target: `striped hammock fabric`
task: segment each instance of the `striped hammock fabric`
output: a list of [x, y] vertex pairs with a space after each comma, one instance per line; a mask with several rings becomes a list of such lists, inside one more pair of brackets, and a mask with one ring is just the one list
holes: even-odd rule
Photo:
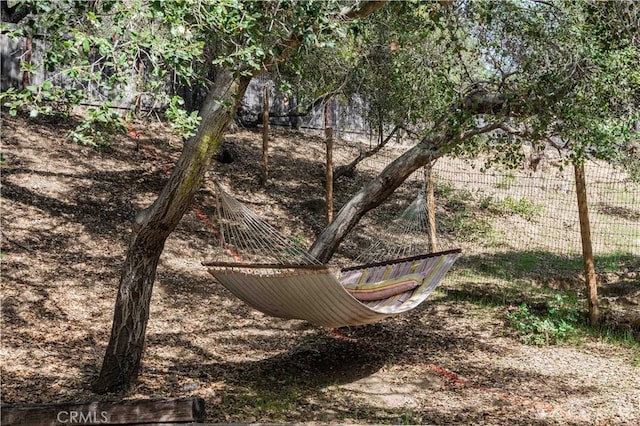
[[[411, 310], [423, 302], [442, 280], [460, 254], [460, 249], [442, 252], [342, 269], [337, 274], [325, 265], [283, 265], [228, 263], [207, 263], [210, 273], [224, 286], [236, 296], [252, 307], [268, 315], [288, 319], [302, 319], [319, 326], [336, 327], [370, 324]], [[399, 283], [416, 280], [417, 275], [422, 281], [404, 291], [378, 299], [369, 296], [369, 300], [358, 300], [347, 288], [366, 290], [370, 283], [376, 292], [384, 282]]]

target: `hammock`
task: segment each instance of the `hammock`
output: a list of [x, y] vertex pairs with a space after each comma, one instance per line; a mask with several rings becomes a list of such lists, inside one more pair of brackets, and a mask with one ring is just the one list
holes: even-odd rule
[[[395, 255], [402, 253], [405, 257], [335, 270], [319, 262], [300, 247], [285, 238], [248, 208], [218, 187], [219, 240], [233, 262], [203, 262], [215, 279], [237, 297], [252, 307], [270, 316], [288, 319], [302, 319], [319, 326], [338, 327], [368, 324], [409, 311], [423, 302], [441, 281], [460, 254], [459, 249], [429, 254], [416, 254], [406, 250], [390, 252]], [[420, 193], [394, 224], [405, 230], [408, 222], [411, 227], [424, 222], [413, 216], [423, 213], [424, 196]], [[380, 252], [383, 245], [379, 240], [363, 253], [366, 257]], [[270, 257], [273, 263], [255, 262]], [[404, 244], [417, 250], [416, 244]]]
[[[440, 282], [459, 254], [460, 250], [444, 252], [399, 260], [393, 263], [382, 263], [342, 269], [337, 275], [326, 265], [250, 265], [227, 263], [208, 263], [210, 273], [223, 285], [237, 297], [254, 308], [268, 315], [288, 319], [302, 319], [319, 326], [336, 327], [370, 324], [411, 310], [424, 301]], [[414, 289], [391, 295], [385, 298], [368, 301], [357, 300], [344, 286], [355, 282], [366, 288], [366, 284], [388, 281], [414, 280], [418, 277], [423, 277]]]

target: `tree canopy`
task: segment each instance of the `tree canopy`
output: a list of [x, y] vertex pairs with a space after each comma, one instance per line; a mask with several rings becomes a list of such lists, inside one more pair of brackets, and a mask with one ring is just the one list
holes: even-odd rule
[[637, 64], [639, 57], [638, 6], [631, 2], [446, 2], [442, 3], [402, 2], [390, 4], [366, 20], [352, 24], [331, 55], [327, 50], [299, 51], [295, 71], [299, 84], [314, 96], [334, 91], [349, 99], [355, 96], [363, 98], [368, 122], [383, 126], [403, 125], [420, 138], [445, 123], [461, 130], [475, 128], [481, 123], [500, 120], [505, 124], [488, 136], [469, 139], [451, 148], [459, 155], [476, 156], [481, 152], [493, 154], [495, 160], [520, 165], [523, 142], [540, 149], [545, 146], [562, 147], [569, 161], [580, 161], [586, 156], [625, 163], [634, 124], [638, 122], [640, 83]]
[[[3, 1], [3, 8], [15, 12], [3, 14], [3, 32], [10, 38], [42, 39], [46, 46], [41, 65], [23, 59], [21, 66], [26, 75], [35, 73], [38, 65], [47, 71], [49, 79], [38, 86], [28, 84], [20, 91], [11, 91], [3, 96], [3, 105], [9, 107], [12, 114], [24, 109], [33, 117], [42, 114], [58, 114], [62, 110], [51, 106], [78, 104], [86, 100], [102, 101], [107, 108], [125, 98], [132, 103], [132, 113], [137, 113], [141, 105], [168, 111], [167, 116], [179, 130], [190, 136], [198, 123], [197, 114], [188, 115], [184, 109], [184, 89], [209, 91], [219, 70], [229, 68], [236, 77], [248, 77], [277, 65], [275, 58], [286, 57], [297, 45], [312, 46], [319, 43], [319, 39], [335, 31], [340, 20], [330, 18], [340, 15], [340, 7], [337, 1], [304, 1], [262, 2], [233, 0], [211, 1], [177, 0], [170, 1], [138, 0], [127, 2], [109, 0], [88, 2], [83, 0], [22, 0], [9, 8], [7, 1]], [[84, 127], [84, 134], [76, 140], [83, 143], [100, 144], [90, 127]], [[118, 121], [119, 117], [103, 113], [98, 122]]]
[[[109, 104], [125, 96], [137, 100], [134, 105], [161, 106], [180, 131], [192, 136], [199, 118], [184, 111], [184, 89], [210, 88], [217, 70], [228, 66], [238, 76], [251, 76], [269, 68], [284, 83], [283, 87], [310, 101], [327, 94], [361, 98], [366, 120], [376, 128], [401, 125], [420, 136], [447, 121], [456, 120], [455, 126], [476, 126], [478, 116], [490, 112], [508, 117], [511, 131], [493, 132], [490, 138], [475, 138], [457, 146], [456, 153], [474, 155], [487, 150], [503, 161], [518, 162], [519, 142], [567, 147], [571, 158], [581, 159], [585, 155], [630, 163], [627, 148], [634, 124], [639, 121], [638, 6], [634, 1], [605, 2], [487, 1], [463, 2], [391, 2], [366, 19], [346, 20], [339, 16], [341, 3], [330, 1], [284, 1], [262, 2], [231, 0], [210, 2], [183, 0], [169, 2], [142, 0], [130, 2], [106, 1], [25, 1], [3, 2], [5, 21], [18, 21], [5, 29], [9, 36], [41, 37], [48, 43], [42, 66], [54, 74], [53, 80], [25, 91], [41, 94], [3, 103], [27, 108], [34, 114], [52, 112], [46, 101], [61, 95], [67, 100], [96, 96]], [[23, 61], [23, 70], [33, 72], [34, 64]], [[87, 138], [79, 141], [92, 141], [90, 128], [84, 127]], [[65, 97], [56, 89], [64, 81]], [[273, 59], [292, 54], [286, 62]], [[470, 111], [472, 105], [490, 109]], [[114, 118], [105, 113], [97, 121]]]

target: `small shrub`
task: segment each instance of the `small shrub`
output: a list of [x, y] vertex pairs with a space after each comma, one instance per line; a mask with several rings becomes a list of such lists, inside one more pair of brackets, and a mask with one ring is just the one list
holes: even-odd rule
[[439, 225], [441, 231], [455, 235], [459, 239], [470, 242], [477, 241], [484, 239], [488, 239], [493, 233], [493, 229], [490, 223], [465, 210], [461, 210], [453, 213], [442, 220]]
[[184, 100], [178, 96], [173, 96], [170, 100], [167, 110], [165, 111], [165, 115], [170, 122], [172, 128], [177, 135], [182, 136], [185, 140], [195, 135], [200, 122], [200, 118], [197, 110], [190, 113], [181, 108], [184, 104]]
[[44, 81], [40, 86], [32, 85], [28, 86], [23, 90], [12, 87], [0, 94], [0, 103], [3, 107], [8, 109], [9, 115], [14, 116], [20, 113], [28, 113], [30, 118], [34, 119], [40, 117], [57, 117], [68, 118], [72, 108], [80, 103], [82, 96], [81, 92], [74, 90], [67, 90], [55, 85], [49, 81]]
[[[23, 89], [10, 88], [0, 94], [0, 105], [8, 110], [9, 115], [14, 116], [18, 114], [28, 114], [31, 119], [61, 118], [65, 119], [69, 118], [73, 108], [79, 105], [83, 98], [82, 94], [79, 90], [66, 89], [55, 85], [49, 81], [44, 81], [40, 86], [30, 85]], [[113, 133], [125, 131], [120, 115], [110, 110], [111, 104], [107, 102], [97, 108], [89, 108], [86, 112], [86, 118], [73, 130], [66, 135], [74, 142], [95, 147], [104, 147], [110, 144]]]
[[89, 108], [86, 112], [86, 118], [73, 130], [69, 132], [67, 136], [72, 140], [77, 143], [90, 146], [97, 148], [103, 148], [110, 145], [114, 134], [118, 132], [122, 134], [125, 130], [123, 119], [120, 115], [110, 109], [110, 103], [106, 103], [97, 108]]
[[509, 323], [517, 332], [524, 343], [540, 346], [555, 344], [565, 340], [575, 332], [575, 328], [579, 320], [579, 313], [569, 302], [567, 296], [557, 294], [552, 302], [546, 302], [546, 312], [540, 315], [534, 313], [526, 303], [521, 304], [515, 311], [510, 312], [506, 315]]
[[456, 190], [454, 186], [451, 183], [447, 182], [438, 182], [434, 189], [434, 195], [439, 198], [444, 198], [446, 199], [452, 197]]
[[508, 173], [504, 175], [500, 181], [496, 184], [496, 188], [505, 190], [509, 190], [516, 181], [516, 178], [513, 172], [508, 172]]

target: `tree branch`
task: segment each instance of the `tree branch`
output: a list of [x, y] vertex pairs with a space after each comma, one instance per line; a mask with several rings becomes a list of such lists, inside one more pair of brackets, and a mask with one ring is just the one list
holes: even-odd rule
[[543, 0], [531, 0], [535, 3], [541, 4], [552, 8], [556, 10], [556, 11], [560, 11], [560, 8], [549, 1]]
[[335, 90], [324, 94], [320, 96], [313, 101], [301, 112], [294, 112], [292, 108], [290, 111], [285, 114], [270, 114], [271, 117], [302, 117], [311, 114], [314, 109], [319, 106], [326, 102], [331, 98], [339, 94], [340, 92], [339, 90]]
[[467, 140], [475, 136], [489, 132], [499, 129], [503, 129], [502, 125], [506, 124], [500, 121], [498, 122], [491, 123], [481, 127], [475, 128], [465, 132], [461, 133], [457, 138], [457, 140], [462, 141]]
[[363, 151], [352, 161], [349, 164], [337, 167], [334, 173], [334, 182], [338, 180], [341, 177], [347, 175], [351, 175], [355, 170], [358, 164], [365, 159], [370, 157], [374, 155], [382, 149], [390, 141], [393, 136], [398, 130], [401, 126], [395, 126], [393, 130], [389, 133], [385, 139], [374, 148], [368, 151]]
[[[292, 35], [289, 39], [282, 42], [281, 46], [281, 50], [279, 54], [266, 59], [263, 64], [264, 68], [261, 70], [255, 70], [253, 74], [255, 76], [260, 74], [265, 71], [271, 71], [276, 67], [278, 63], [286, 59], [299, 47], [302, 42], [298, 35]], [[372, 0], [370, 1], [360, 2], [351, 7], [343, 9], [340, 13], [340, 17], [348, 21], [368, 16], [369, 15], [386, 4], [388, 0]]]

